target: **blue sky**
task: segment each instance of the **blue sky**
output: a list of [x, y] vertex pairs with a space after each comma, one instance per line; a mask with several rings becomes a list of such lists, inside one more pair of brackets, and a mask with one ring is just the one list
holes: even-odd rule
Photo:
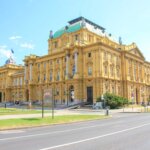
[[80, 16], [82, 16], [96, 23], [105, 28], [108, 33], [110, 33], [117, 38], [120, 36], [122, 37], [123, 44], [129, 44], [135, 42], [138, 46], [141, 51], [144, 55], [147, 61], [150, 61], [150, 10], [149, 8], [150, 4], [150, 0], [0, 0], [0, 20], [1, 18], [0, 27], [0, 67], [4, 64], [7, 58], [10, 54], [10, 50], [13, 49], [14, 51], [14, 57], [17, 64], [23, 64], [22, 59], [23, 61], [24, 57], [30, 54], [35, 54], [40, 56], [48, 54], [48, 46], [47, 42], [50, 29], [54, 32], [63, 26], [67, 25], [67, 22]]

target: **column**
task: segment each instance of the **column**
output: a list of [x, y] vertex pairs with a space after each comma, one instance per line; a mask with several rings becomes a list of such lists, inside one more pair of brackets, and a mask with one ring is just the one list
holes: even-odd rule
[[31, 82], [32, 80], [32, 64], [30, 64], [30, 78], [29, 78]]
[[67, 54], [66, 57], [66, 76], [68, 79], [69, 69], [69, 54]]
[[79, 53], [75, 52], [75, 73], [79, 72], [78, 71], [78, 64], [77, 66], [78, 62], [78, 54]]
[[24, 81], [26, 81], [26, 77], [27, 67], [25, 64], [25, 70], [24, 75], [25, 73], [24, 77]]

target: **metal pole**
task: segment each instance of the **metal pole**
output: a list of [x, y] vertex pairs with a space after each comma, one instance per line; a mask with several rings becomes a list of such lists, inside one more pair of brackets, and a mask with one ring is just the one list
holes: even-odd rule
[[44, 118], [44, 100], [42, 98], [42, 118]]
[[54, 105], [55, 93], [53, 91], [53, 95], [52, 104], [52, 119], [54, 119]]

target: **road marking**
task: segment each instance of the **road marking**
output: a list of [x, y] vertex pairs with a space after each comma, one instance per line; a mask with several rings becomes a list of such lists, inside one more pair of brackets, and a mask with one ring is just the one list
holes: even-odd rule
[[0, 131], [0, 134], [8, 134], [21, 133], [26, 132], [22, 130], [6, 130], [4, 131]]
[[55, 146], [45, 148], [39, 149], [42, 150], [49, 150], [58, 148], [72, 145], [85, 142], [98, 139], [109, 136], [121, 133], [129, 131], [140, 128], [146, 126], [150, 125], [150, 123], [146, 123], [148, 124], [145, 124], [138, 126], [126, 129], [114, 132], [102, 135], [90, 138], [77, 141], [68, 143]]
[[99, 125], [95, 125], [86, 127], [83, 127], [72, 129], [60, 131], [56, 131], [44, 133], [36, 134], [22, 136], [14, 137], [4, 138], [0, 139], [0, 141], [11, 140], [23, 138], [33, 137], [40, 136], [48, 135], [52, 134], [61, 133], [73, 131], [79, 130], [92, 128], [99, 127], [103, 126], [117, 124], [121, 122], [119, 121], [115, 123], [104, 124], [102, 125], [103, 124]]

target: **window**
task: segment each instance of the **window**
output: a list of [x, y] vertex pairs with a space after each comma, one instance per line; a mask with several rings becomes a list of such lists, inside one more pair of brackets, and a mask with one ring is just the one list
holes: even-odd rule
[[20, 85], [22, 85], [22, 78], [20, 78]]
[[56, 95], [59, 95], [59, 89], [57, 87], [56, 91]]
[[44, 71], [46, 68], [46, 62], [44, 62], [43, 66], [44, 64]]
[[59, 64], [59, 59], [57, 59], [57, 64]]
[[57, 48], [58, 46], [58, 42], [56, 40], [54, 43], [54, 48]]
[[66, 56], [64, 59], [64, 62], [66, 62]]
[[119, 85], [118, 87], [118, 92], [119, 96], [121, 94], [121, 90]]
[[90, 58], [91, 57], [91, 53], [88, 53], [88, 57]]
[[88, 69], [88, 75], [92, 75], [92, 67], [89, 66]]
[[107, 60], [107, 52], [104, 52], [104, 60]]
[[116, 87], [112, 86], [112, 93], [115, 93], [115, 88]]
[[76, 74], [75, 73], [75, 65], [73, 65], [72, 70], [72, 75]]
[[72, 55], [72, 59], [74, 60], [74, 55]]
[[110, 72], [111, 72], [111, 76], [114, 76], [114, 67], [112, 66], [109, 68], [111, 69]]
[[50, 60], [50, 65], [52, 65], [52, 60]]
[[104, 72], [106, 76], [107, 74], [107, 70], [108, 72], [107, 67], [106, 65], [104, 68]]
[[60, 79], [60, 72], [58, 70], [56, 80], [59, 81]]
[[117, 72], [116, 73], [118, 78], [120, 76], [120, 72], [119, 68], [116, 69]]
[[40, 80], [40, 75], [38, 75], [38, 83]]
[[66, 75], [66, 69], [64, 69], [64, 78]]
[[108, 92], [108, 86], [109, 85], [105, 84], [105, 92]]
[[46, 79], [46, 74], [44, 74], [44, 82]]
[[89, 42], [92, 42], [93, 40], [93, 36], [91, 35], [87, 36], [89, 37]]
[[79, 39], [79, 35], [77, 33], [75, 36], [75, 41], [78, 41]]
[[52, 81], [52, 71], [50, 71], [50, 81]]

